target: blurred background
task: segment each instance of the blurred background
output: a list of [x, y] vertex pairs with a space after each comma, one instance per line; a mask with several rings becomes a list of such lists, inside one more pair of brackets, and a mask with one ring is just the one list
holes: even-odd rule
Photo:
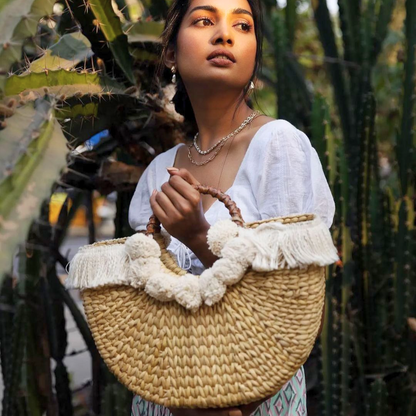
[[[21, 415], [129, 415], [132, 396], [108, 371], [96, 349], [87, 324], [78, 291], [64, 289], [67, 265], [80, 246], [104, 239], [124, 237], [133, 233], [128, 223], [128, 207], [136, 185], [144, 169], [156, 155], [185, 140], [193, 131], [169, 103], [174, 93], [169, 70], [156, 84], [152, 82], [160, 50], [159, 39], [170, 0], [124, 0], [93, 2], [86, 0], [1, 0], [0, 7], [0, 340], [2, 416]], [[286, 119], [308, 135], [321, 160], [336, 203], [336, 214], [331, 231], [341, 260], [327, 269], [327, 297], [324, 328], [306, 364], [309, 415], [341, 416], [416, 415], [415, 126], [416, 0], [264, 0], [264, 63], [251, 104], [272, 117]]]

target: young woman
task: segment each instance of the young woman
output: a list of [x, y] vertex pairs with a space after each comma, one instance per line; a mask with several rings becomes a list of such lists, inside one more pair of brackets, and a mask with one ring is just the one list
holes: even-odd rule
[[[306, 135], [284, 120], [276, 120], [252, 111], [246, 102], [261, 63], [262, 36], [261, 31], [261, 13], [259, 0], [174, 0], [168, 15], [163, 36], [162, 61], [172, 72], [177, 91], [173, 100], [177, 111], [195, 124], [197, 133], [190, 145], [180, 144], [156, 157], [140, 178], [129, 211], [130, 225], [137, 231], [144, 230], [151, 213], [156, 214], [165, 230], [173, 237], [168, 249], [175, 254], [180, 266], [195, 274], [212, 265], [216, 258], [208, 249], [206, 237], [208, 228], [219, 220], [228, 218], [228, 212], [221, 203], [206, 195], [201, 196], [191, 185], [200, 183], [224, 190], [238, 205], [245, 221], [249, 222], [267, 218], [292, 214], [313, 212], [321, 216], [329, 228], [332, 223], [335, 205], [317, 154]], [[145, 401], [137, 396], [133, 399], [132, 416], [179, 415], [183, 416], [272, 415], [306, 415], [306, 392], [304, 371], [301, 367], [293, 378], [273, 397], [260, 402], [231, 409], [169, 409]]]

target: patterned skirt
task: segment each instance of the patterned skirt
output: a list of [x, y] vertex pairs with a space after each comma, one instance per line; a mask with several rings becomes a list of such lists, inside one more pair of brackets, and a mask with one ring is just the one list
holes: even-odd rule
[[[259, 406], [252, 416], [307, 416], [306, 399], [306, 389], [304, 369], [301, 367], [289, 382], [287, 382], [277, 394]], [[170, 411], [164, 407], [147, 401], [136, 395], [133, 399], [131, 416], [171, 416]]]

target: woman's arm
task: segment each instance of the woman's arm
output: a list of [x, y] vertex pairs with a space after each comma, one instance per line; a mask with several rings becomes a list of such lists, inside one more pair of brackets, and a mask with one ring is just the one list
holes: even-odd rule
[[176, 238], [192, 250], [206, 268], [209, 268], [218, 258], [209, 250], [207, 242], [207, 235], [210, 225], [206, 220], [203, 210], [201, 195], [193, 186], [200, 183], [185, 169], [168, 168], [168, 171], [171, 176], [168, 182], [163, 184], [159, 193], [155, 189], [150, 198], [150, 204], [153, 211], [169, 234]]

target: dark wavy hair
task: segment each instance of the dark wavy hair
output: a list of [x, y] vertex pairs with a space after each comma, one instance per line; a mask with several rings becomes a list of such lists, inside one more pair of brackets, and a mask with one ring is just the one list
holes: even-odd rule
[[[168, 47], [173, 44], [176, 47], [177, 38], [180, 26], [184, 17], [188, 10], [191, 0], [174, 0], [168, 11], [165, 26], [161, 37], [162, 41], [161, 50], [161, 56], [155, 76], [160, 77], [168, 70], [165, 66], [164, 62]], [[250, 80], [254, 81], [261, 68], [262, 62], [263, 27], [261, 3], [260, 0], [247, 0], [251, 8], [253, 16], [255, 33], [257, 42], [257, 46], [254, 71]], [[194, 124], [196, 123], [194, 112], [184, 84], [179, 73], [176, 73], [177, 81], [176, 85], [177, 90], [172, 100], [174, 104], [176, 112], [184, 116], [186, 120]], [[249, 82], [244, 89], [242, 97], [238, 105], [240, 105], [249, 90], [250, 82]]]

